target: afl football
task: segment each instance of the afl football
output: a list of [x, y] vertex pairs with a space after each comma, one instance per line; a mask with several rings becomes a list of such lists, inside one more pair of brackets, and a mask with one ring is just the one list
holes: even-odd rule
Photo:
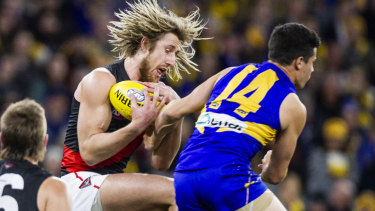
[[143, 106], [145, 99], [145, 97], [142, 91], [142, 88], [146, 88], [147, 87], [139, 82], [127, 80], [126, 81], [122, 81], [113, 85], [111, 89], [110, 88], [109, 98], [112, 105], [122, 116], [129, 120], [133, 119], [132, 118], [131, 107], [131, 95], [134, 95], [136, 99], [139, 106]]

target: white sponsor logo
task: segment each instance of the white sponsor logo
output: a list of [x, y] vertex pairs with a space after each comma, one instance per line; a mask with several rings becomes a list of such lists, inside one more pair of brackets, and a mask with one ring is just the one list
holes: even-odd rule
[[231, 116], [225, 114], [221, 114], [210, 112], [205, 112], [200, 115], [198, 120], [196, 124], [197, 127], [210, 127], [214, 128], [215, 127], [219, 127], [226, 128], [238, 133], [242, 133], [247, 127], [247, 124]]
[[131, 97], [133, 94], [136, 98], [137, 102], [143, 102], [145, 100], [145, 96], [144, 96], [143, 92], [142, 92], [137, 89], [132, 88], [128, 89], [126, 93], [127, 97], [131, 99]]

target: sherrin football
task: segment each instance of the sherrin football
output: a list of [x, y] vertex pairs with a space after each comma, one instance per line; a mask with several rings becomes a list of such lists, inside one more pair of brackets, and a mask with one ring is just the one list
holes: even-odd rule
[[[142, 91], [142, 88], [146, 88], [146, 86], [138, 82], [128, 80], [117, 83], [111, 87], [109, 95], [109, 98], [112, 105], [122, 116], [129, 120], [133, 119], [132, 118], [131, 107], [131, 95], [135, 94], [134, 95], [136, 98], [138, 105], [143, 106], [145, 99], [145, 97]], [[152, 93], [149, 94], [152, 96]]]

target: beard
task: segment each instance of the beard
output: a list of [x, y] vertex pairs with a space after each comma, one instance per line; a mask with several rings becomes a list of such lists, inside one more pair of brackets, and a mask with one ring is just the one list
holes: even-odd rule
[[139, 70], [141, 75], [140, 81], [149, 82], [158, 82], [159, 80], [158, 78], [154, 77], [151, 73], [151, 66], [149, 60], [149, 55], [146, 56], [146, 57], [142, 59]]

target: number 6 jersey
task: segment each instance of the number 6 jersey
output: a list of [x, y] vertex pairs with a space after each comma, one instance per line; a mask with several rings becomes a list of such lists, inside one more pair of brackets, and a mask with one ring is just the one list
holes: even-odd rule
[[200, 115], [196, 123], [194, 131], [184, 149], [181, 153], [175, 171], [196, 170], [203, 169], [219, 165], [225, 163], [237, 163], [248, 166], [249, 170], [251, 158], [268, 143], [274, 139], [281, 128], [279, 116], [280, 105], [288, 94], [292, 93], [296, 93], [295, 87], [285, 73], [272, 63], [266, 62], [260, 64], [245, 64], [234, 68], [217, 82], [214, 87], [208, 102], [202, 110]]
[[9, 211], [23, 210], [32, 211], [38, 211], [37, 202], [37, 196], [40, 185], [42, 184], [44, 180], [51, 176], [51, 174], [37, 166], [32, 164], [29, 162], [24, 160], [20, 161], [10, 160], [0, 160], [0, 210]]

